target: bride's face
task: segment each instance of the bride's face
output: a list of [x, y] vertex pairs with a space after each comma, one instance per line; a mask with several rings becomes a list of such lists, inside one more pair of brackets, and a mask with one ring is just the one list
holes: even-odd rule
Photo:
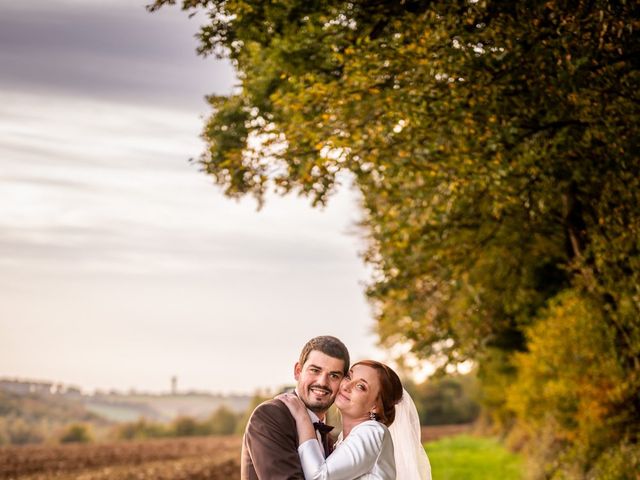
[[380, 389], [380, 382], [377, 371], [367, 365], [356, 365], [349, 371], [349, 375], [342, 380], [339, 391], [336, 397], [335, 404], [344, 417], [365, 420], [369, 419], [370, 412], [377, 412], [378, 408], [378, 400]]

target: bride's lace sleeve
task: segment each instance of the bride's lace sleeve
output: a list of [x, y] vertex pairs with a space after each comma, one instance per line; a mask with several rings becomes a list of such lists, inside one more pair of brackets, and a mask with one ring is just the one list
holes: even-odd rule
[[352, 480], [370, 471], [375, 464], [380, 454], [384, 441], [390, 441], [390, 435], [386, 427], [377, 422], [366, 422], [353, 429], [349, 436], [343, 441], [329, 457], [325, 459], [319, 442], [313, 439], [306, 441], [299, 446], [298, 450], [306, 480]]

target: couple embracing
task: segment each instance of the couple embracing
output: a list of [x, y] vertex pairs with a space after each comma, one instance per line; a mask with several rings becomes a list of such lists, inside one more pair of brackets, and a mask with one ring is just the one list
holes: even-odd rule
[[[403, 387], [396, 373], [386, 365], [372, 360], [364, 360], [351, 365], [347, 348], [340, 340], [330, 335], [312, 338], [304, 347], [294, 368], [294, 376], [297, 384], [294, 392], [283, 394], [258, 406], [252, 414], [244, 433], [241, 464], [241, 480], [346, 480], [365, 479], [388, 480], [431, 480], [430, 464], [420, 441], [420, 426], [415, 405]], [[326, 412], [334, 402], [341, 414], [343, 429], [335, 443], [328, 433], [332, 428], [324, 423]]]

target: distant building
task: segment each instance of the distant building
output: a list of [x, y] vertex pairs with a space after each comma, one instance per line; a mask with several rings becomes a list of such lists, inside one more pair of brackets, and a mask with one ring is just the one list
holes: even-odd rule
[[51, 395], [78, 398], [82, 397], [82, 392], [80, 388], [59, 383], [55, 383], [46, 381], [22, 380], [18, 379], [0, 378], [0, 391], [10, 392], [19, 395], [28, 395], [33, 394], [41, 396], [47, 396]]
[[171, 377], [171, 394], [173, 395], [177, 395], [177, 375], [176, 377], [175, 375]]
[[24, 395], [36, 393], [41, 395], [53, 393], [54, 384], [50, 382], [25, 381], [9, 379], [0, 379], [0, 390], [6, 391], [20, 395]]

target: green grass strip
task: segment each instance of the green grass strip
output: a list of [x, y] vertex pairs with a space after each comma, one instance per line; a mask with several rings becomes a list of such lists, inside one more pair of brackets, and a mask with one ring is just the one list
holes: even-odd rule
[[447, 438], [424, 444], [431, 463], [433, 480], [484, 480], [488, 479], [503, 480], [523, 480], [523, 468], [521, 458], [505, 449], [496, 439], [463, 435]]

